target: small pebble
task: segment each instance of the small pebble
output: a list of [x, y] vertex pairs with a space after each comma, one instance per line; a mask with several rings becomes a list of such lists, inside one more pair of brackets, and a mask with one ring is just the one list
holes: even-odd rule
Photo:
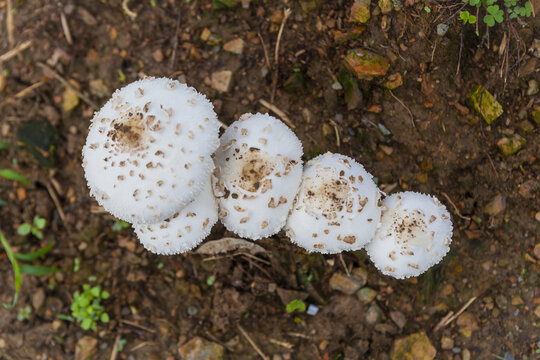
[[310, 304], [306, 312], [309, 315], [314, 316], [318, 313], [319, 309], [316, 305]]

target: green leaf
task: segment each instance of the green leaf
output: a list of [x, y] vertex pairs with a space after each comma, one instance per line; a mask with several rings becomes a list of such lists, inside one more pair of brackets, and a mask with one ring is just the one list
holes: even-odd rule
[[469, 17], [469, 23], [472, 24], [476, 23], [476, 16], [472, 15]]
[[299, 312], [303, 312], [306, 310], [306, 306], [304, 302], [302, 300], [296, 299], [294, 300], [293, 300], [288, 304], [286, 305], [286, 309], [287, 313], [291, 313], [298, 309]]
[[58, 319], [66, 321], [70, 321], [73, 322], [73, 317], [63, 314], [58, 314], [57, 317]]
[[18, 227], [17, 232], [20, 235], [25, 236], [31, 233], [32, 229], [32, 227], [31, 225], [27, 223], [23, 223]]
[[31, 265], [21, 264], [20, 267], [21, 272], [25, 273], [30, 275], [39, 276], [49, 275], [55, 273], [60, 272], [60, 270], [56, 268], [49, 267], [43, 266]]
[[532, 6], [530, 2], [526, 2], [524, 6], [525, 8], [525, 15], [523, 16], [530, 17], [532, 14]]
[[5, 139], [4, 139], [0, 141], [0, 150], [3, 150], [8, 148], [9, 146], [9, 142]]
[[9, 203], [8, 202], [2, 199], [0, 199], [0, 207], [5, 206]]
[[470, 0], [470, 5], [473, 6], [479, 7], [481, 2], [480, 0]]
[[30, 262], [35, 260], [48, 253], [51, 249], [54, 244], [51, 240], [45, 247], [44, 247], [36, 251], [24, 254], [14, 254], [15, 258], [19, 260], [24, 261]]
[[102, 313], [100, 318], [101, 322], [106, 323], [108, 323], [110, 320], [109, 315], [106, 313]]
[[19, 265], [13, 253], [9, 244], [4, 236], [2, 232], [0, 232], [0, 240], [12, 265], [13, 270], [14, 274], [15, 288], [15, 292], [12, 304], [3, 304], [5, 308], [12, 309], [16, 305], [22, 283], [23, 282]]
[[42, 238], [43, 240], [43, 232], [40, 230], [36, 228], [32, 228], [32, 234], [36, 237], [41, 240]]
[[103, 291], [101, 294], [101, 298], [104, 299], [104, 300], [109, 298], [110, 297], [110, 293], [106, 291]]
[[464, 11], [462, 12], [461, 12], [459, 16], [461, 20], [462, 20], [465, 25], [469, 19], [469, 17], [470, 15], [468, 11]]
[[9, 180], [17, 181], [30, 186], [30, 182], [26, 178], [14, 171], [10, 169], [0, 169], [0, 177], [3, 177]]
[[206, 282], [208, 286], [212, 286], [215, 282], [216, 278], [215, 280], [215, 276], [211, 276], [209, 277], [208, 277]]
[[425, 12], [430, 13], [431, 13], [431, 9], [427, 6], [425, 6], [424, 9]]
[[89, 330], [92, 326], [92, 319], [88, 318], [86, 318], [82, 321], [81, 325], [81, 328], [85, 330]]
[[90, 292], [93, 297], [98, 298], [100, 294], [101, 290], [100, 286], [93, 286], [95, 287], [91, 288]]
[[484, 23], [485, 23], [490, 27], [494, 26], [495, 22], [495, 21], [492, 15], [487, 15], [485, 16], [484, 17]]
[[42, 218], [37, 215], [36, 215], [33, 220], [34, 224], [38, 229], [42, 230], [45, 228], [46, 224], [46, 219]]

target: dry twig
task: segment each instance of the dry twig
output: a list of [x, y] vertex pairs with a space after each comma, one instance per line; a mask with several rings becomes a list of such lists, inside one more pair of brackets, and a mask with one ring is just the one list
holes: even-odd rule
[[110, 360], [116, 360], [117, 355], [118, 351], [118, 346], [120, 339], [121, 336], [120, 333], [118, 333], [115, 339], [115, 341], [113, 345], [113, 348], [111, 353]]
[[462, 219], [470, 221], [472, 219], [469, 217], [465, 216], [461, 215], [461, 214], [458, 209], [456, 205], [454, 204], [450, 198], [445, 192], [441, 192], [445, 197], [447, 200], [453, 207], [456, 213], [457, 216], [458, 214], [458, 217], [462, 218]]
[[137, 328], [151, 333], [155, 333], [155, 330], [149, 328], [138, 324], [134, 322], [128, 320], [124, 320], [122, 319], [118, 322]]
[[54, 77], [61, 82], [64, 86], [68, 87], [74, 91], [78, 96], [80, 98], [88, 105], [94, 110], [97, 110], [99, 107], [89, 98], [76, 88], [64, 78], [53, 69], [51, 68], [47, 65], [43, 63], [37, 63], [37, 65], [41, 67], [46, 73], [53, 74]]
[[393, 97], [407, 110], [410, 116], [411, 120], [412, 127], [416, 130], [415, 122], [414, 121], [414, 117], [410, 109], [404, 104], [402, 100], [401, 100], [393, 94], [392, 90], [389, 90], [390, 93], [392, 97]]
[[262, 45], [266, 63], [269, 71], [273, 70], [272, 69], [272, 68], [267, 48], [260, 32], [257, 32], [257, 33]]
[[263, 99], [260, 99], [259, 102], [262, 105], [272, 111], [277, 115], [290, 127], [294, 129], [297, 127], [295, 126], [284, 112], [274, 105], [268, 102]]
[[465, 311], [477, 298], [478, 297], [474, 296], [456, 313], [455, 314], [451, 311], [438, 323], [434, 329], [434, 332], [436, 332], [449, 324]]
[[13, 13], [13, 7], [12, 0], [7, 0], [6, 17], [6, 23], [8, 38], [8, 43], [10, 48], [12, 48], [14, 44], [14, 34]]
[[21, 52], [29, 48], [32, 44], [32, 40], [28, 40], [21, 43], [14, 48], [10, 50], [4, 54], [0, 56], [0, 64], [12, 58]]
[[125, 13], [133, 20], [137, 17], [137, 14], [131, 10], [129, 9], [128, 4], [130, 0], [123, 0], [122, 3], [122, 8]]
[[43, 85], [44, 84], [43, 80], [33, 84], [20, 91], [11, 97], [7, 98], [1, 103], [0, 104], [0, 108], [7, 104], [13, 103], [15, 100], [20, 99], [25, 97], [33, 91]]
[[294, 345], [288, 342], [282, 341], [277, 340], [272, 338], [268, 338], [269, 342], [277, 345], [280, 346], [284, 347], [288, 349], [292, 349], [294, 346]]
[[273, 104], [275, 96], [277, 85], [279, 70], [279, 51], [281, 39], [285, 25], [288, 19], [292, 12], [288, 7], [284, 13], [284, 17], [280, 26], [276, 43], [275, 50], [273, 78], [272, 84], [271, 103]]
[[51, 185], [50, 181], [45, 181], [44, 183], [47, 190], [55, 206], [62, 221], [63, 222], [65, 223], [65, 214], [63, 210], [60, 202], [52, 186]]
[[63, 31], [65, 37], [68, 44], [71, 45], [73, 44], [73, 39], [70, 30], [68, 22], [65, 14], [62, 7], [61, 9], [60, 7], [60, 16], [61, 24]]
[[237, 327], [242, 334], [247, 340], [254, 349], [261, 357], [264, 360], [270, 360], [270, 358], [266, 356], [253, 340], [251, 338], [243, 328], [239, 325]]
[[176, 29], [172, 47], [173, 47], [172, 53], [169, 65], [169, 74], [172, 74], [177, 51], [178, 43], [178, 38], [179, 30], [181, 19], [181, 14], [179, 10], [177, 18]]

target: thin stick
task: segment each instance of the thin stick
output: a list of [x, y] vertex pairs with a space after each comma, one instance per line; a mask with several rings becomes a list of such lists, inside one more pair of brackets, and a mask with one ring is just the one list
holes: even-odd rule
[[110, 360], [116, 360], [117, 355], [118, 351], [119, 350], [117, 350], [120, 339], [120, 333], [118, 333], [115, 339], [115, 341], [113, 345], [113, 349], [111, 353]]
[[68, 87], [74, 91], [85, 103], [95, 110], [97, 110], [98, 106], [90, 99], [76, 88], [53, 69], [43, 63], [37, 63], [37, 65], [41, 67], [47, 72], [54, 74], [57, 80], [58, 80], [64, 85]]
[[173, 43], [173, 49], [169, 65], [169, 74], [172, 74], [178, 46], [178, 36], [181, 18], [181, 12], [179, 11], [178, 13], [176, 25], [176, 29], [174, 38]]
[[263, 99], [259, 99], [259, 103], [265, 107], [272, 111], [277, 115], [290, 127], [294, 129], [297, 127], [291, 122], [291, 121], [285, 113], [274, 105], [268, 102]]
[[6, 17], [6, 22], [8, 37], [8, 43], [10, 48], [12, 48], [14, 44], [14, 34], [13, 13], [13, 7], [12, 0], [7, 0]]
[[293, 344], [286, 342], [277, 340], [272, 338], [268, 338], [269, 342], [270, 342], [277, 345], [284, 347], [288, 349], [292, 349], [294, 346]]
[[121, 323], [132, 326], [133, 327], [138, 328], [145, 331], [152, 333], [155, 333], [155, 330], [149, 328], [138, 324], [134, 322], [126, 320], [120, 320], [120, 324]]
[[31, 46], [32, 44], [32, 40], [28, 40], [21, 43], [14, 48], [10, 50], [4, 54], [0, 56], [0, 63], [2, 63], [12, 58], [21, 52], [25, 50]]
[[66, 223], [65, 217], [65, 213], [64, 213], [61, 205], [58, 198], [51, 185], [50, 181], [45, 181], [44, 183], [49, 194], [54, 203], [62, 222]]
[[60, 16], [61, 24], [63, 31], [65, 37], [68, 44], [71, 45], [73, 44], [73, 38], [72, 38], [69, 26], [67, 19], [63, 10], [63, 8], [60, 8]]
[[253, 340], [250, 337], [244, 329], [239, 325], [237, 325], [238, 328], [244, 337], [247, 339], [250, 344], [254, 349], [261, 357], [264, 360], [270, 360], [270, 358], [266, 356]]
[[450, 198], [445, 192], [441, 192], [445, 197], [447, 200], [453, 207], [455, 211], [458, 216], [459, 217], [465, 220], [471, 221], [471, 218], [466, 216], [461, 215], [461, 214], [458, 209], [456, 205], [454, 204]]
[[463, 27], [461, 28], [460, 43], [460, 48], [458, 58], [458, 62], [456, 72], [456, 77], [458, 76], [460, 69], [460, 65], [462, 53], [463, 45]]
[[260, 33], [261, 32], [257, 32], [259, 38], [261, 42], [263, 49], [266, 63], [269, 71], [273, 70], [272, 69], [272, 68], [266, 45]]
[[448, 315], [444, 317], [434, 329], [434, 332], [438, 331], [441, 328], [446, 326], [454, 320], [466, 310], [477, 298], [476, 296], [475, 296], [468, 300], [468, 301], [456, 314], [449, 316]]
[[122, 8], [127, 15], [133, 20], [137, 17], [137, 14], [131, 10], [129, 9], [128, 4], [130, 0], [123, 0], [122, 3]]
[[0, 108], [7, 104], [13, 103], [16, 99], [20, 99], [23, 98], [29, 94], [34, 90], [38, 88], [44, 84], [43, 80], [33, 84], [24, 89], [17, 93], [13, 96], [8, 98], [1, 103], [0, 104]]
[[389, 90], [390, 94], [407, 110], [409, 114], [411, 119], [411, 123], [413, 128], [416, 129], [415, 123], [414, 121], [414, 117], [410, 109], [397, 97], [393, 94], [392, 90]]
[[275, 64], [274, 68], [272, 85], [271, 102], [273, 104], [275, 96], [277, 85], [279, 70], [279, 51], [281, 39], [285, 25], [288, 19], [292, 12], [288, 7], [284, 13], [284, 17], [279, 30], [275, 48], [275, 59], [274, 57]]
[[251, 265], [252, 265], [258, 269], [262, 272], [267, 276], [269, 280], [272, 280], [272, 276], [260, 265], [255, 262], [252, 261], [251, 262], [249, 257], [246, 257], [250, 264]]
[[343, 257], [342, 253], [340, 253], [339, 256], [340, 261], [348, 277], [350, 277], [351, 274], [350, 273], [348, 267], [347, 267]]

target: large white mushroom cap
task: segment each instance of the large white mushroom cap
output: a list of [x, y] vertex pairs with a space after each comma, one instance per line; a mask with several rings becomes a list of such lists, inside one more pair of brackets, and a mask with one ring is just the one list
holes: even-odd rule
[[380, 192], [369, 173], [356, 161], [346, 156], [328, 152], [309, 161], [304, 168], [303, 179], [291, 213], [287, 222], [286, 231], [291, 241], [310, 251], [325, 253], [338, 253], [344, 251], [361, 249], [375, 234], [381, 214]]
[[432, 196], [413, 192], [394, 193], [383, 201], [383, 212], [380, 226], [373, 241], [365, 247], [374, 265], [383, 273], [400, 279], [419, 275], [440, 261], [449, 250], [449, 246], [451, 242], [453, 226], [449, 214], [444, 205]]
[[218, 199], [220, 219], [228, 229], [243, 237], [257, 239], [270, 236], [278, 232], [284, 225], [301, 181], [302, 171], [302, 146], [295, 134], [281, 121], [266, 114], [244, 114], [225, 131], [221, 138], [221, 145], [216, 153], [215, 160], [217, 181], [215, 185], [215, 192]]
[[116, 91], [111, 98], [93, 118], [83, 153], [83, 165], [90, 192], [105, 209], [120, 219], [133, 223], [154, 223], [169, 218], [195, 198], [213, 169], [211, 156], [219, 144], [219, 123], [211, 103], [194, 89], [176, 81], [165, 78], [144, 78]]
[[210, 232], [212, 227], [217, 221], [217, 217], [218, 209], [209, 178], [201, 192], [194, 200], [180, 211], [176, 213], [170, 218], [164, 221], [154, 224], [133, 224], [133, 227], [140, 241], [146, 249], [156, 254], [167, 255], [172, 255], [182, 253], [190, 250], [196, 247]]

